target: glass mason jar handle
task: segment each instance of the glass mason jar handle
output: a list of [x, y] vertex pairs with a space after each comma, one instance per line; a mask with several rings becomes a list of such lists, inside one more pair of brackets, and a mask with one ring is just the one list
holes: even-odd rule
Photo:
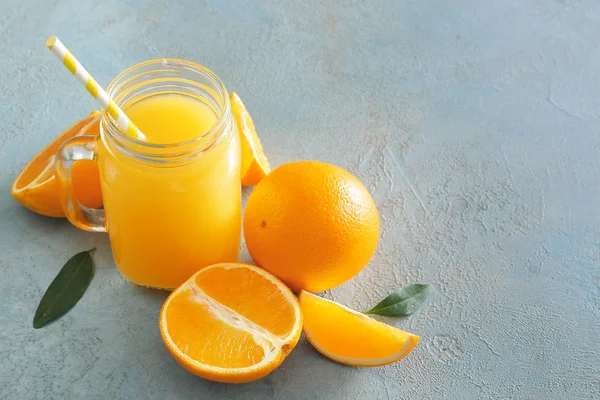
[[72, 179], [72, 167], [74, 163], [79, 160], [92, 160], [96, 162], [97, 155], [96, 151], [98, 138], [95, 136], [76, 136], [63, 143], [57, 152], [56, 156], [55, 173], [60, 189], [59, 193], [61, 206], [69, 221], [75, 226], [86, 231], [97, 232], [106, 232], [105, 213], [103, 209], [94, 209], [83, 206], [76, 197]]

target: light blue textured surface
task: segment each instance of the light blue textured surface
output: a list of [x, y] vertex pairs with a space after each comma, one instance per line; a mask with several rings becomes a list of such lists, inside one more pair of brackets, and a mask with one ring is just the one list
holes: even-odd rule
[[[0, 295], [0, 390], [2, 399], [189, 399], [193, 398], [382, 399], [599, 399], [600, 390], [600, 6], [597, 0], [550, 0], [258, 1], [80, 1], [0, 1]], [[385, 368], [361, 369], [340, 366], [318, 355], [303, 339], [281, 367], [265, 379], [243, 386], [217, 384], [197, 378], [180, 368], [163, 347], [156, 319], [166, 293], [131, 286], [116, 272], [106, 235], [80, 232], [65, 221], [40, 217], [22, 208], [8, 195], [11, 182], [30, 158], [63, 129], [97, 107], [43, 46], [49, 35], [59, 35], [103, 86], [122, 69], [149, 58], [168, 56], [195, 60], [216, 71], [229, 89], [239, 92], [253, 116], [272, 164], [308, 158], [335, 163], [355, 173], [373, 193], [382, 217], [382, 234], [377, 253], [362, 274], [325, 295], [357, 309], [367, 309], [395, 287], [418, 280], [435, 286], [428, 304], [411, 317], [386, 321], [423, 336], [417, 349], [403, 361]], [[32, 316], [44, 291], [68, 256], [96, 245], [96, 276], [81, 302], [63, 319], [37, 331], [32, 328]]]

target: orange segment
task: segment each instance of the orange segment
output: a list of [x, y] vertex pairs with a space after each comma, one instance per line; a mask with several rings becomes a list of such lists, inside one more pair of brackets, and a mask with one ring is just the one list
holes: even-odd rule
[[[212, 317], [210, 307], [199, 298], [195, 296], [194, 291], [190, 290], [173, 299], [169, 307], [167, 318], [168, 331], [171, 339], [175, 344], [187, 357], [200, 363], [222, 368], [240, 368], [252, 366], [263, 360], [263, 348], [253, 340], [252, 334], [228, 324], [223, 320]], [[221, 355], [231, 352], [236, 354], [236, 357], [225, 358]], [[225, 336], [228, 340], [222, 340]]]
[[353, 366], [380, 366], [395, 362], [406, 356], [418, 343], [420, 337], [375, 320], [334, 302], [319, 297], [303, 290], [300, 295], [300, 302], [304, 320], [304, 332], [307, 339], [320, 353], [337, 362]]
[[221, 382], [238, 383], [248, 382], [265, 376], [279, 366], [297, 343], [301, 332], [302, 320], [298, 300], [282, 282], [264, 270], [255, 266], [239, 263], [223, 263], [204, 268], [194, 275], [171, 294], [163, 306], [160, 314], [159, 323], [162, 337], [168, 350], [185, 369], [203, 378]]
[[[59, 202], [59, 188], [54, 176], [55, 153], [66, 140], [79, 135], [97, 135], [99, 131], [99, 126], [101, 115], [98, 111], [92, 114], [73, 125], [62, 133], [34, 157], [25, 167], [12, 184], [11, 189], [11, 195], [24, 206], [31, 210], [40, 214], [52, 217], [65, 217]], [[73, 184], [76, 195], [82, 204], [91, 208], [99, 208], [102, 204], [98, 166], [92, 161], [77, 161], [73, 166]]]
[[[251, 269], [236, 269], [214, 268], [205, 272], [195, 280], [196, 285], [207, 295], [226, 307], [234, 310], [244, 317], [266, 329], [274, 335], [286, 336], [295, 322], [294, 303], [289, 301], [286, 297], [280, 295], [281, 290], [278, 283], [268, 280]], [[248, 293], [260, 292], [261, 296], [249, 296]]]
[[258, 136], [252, 119], [246, 108], [237, 94], [232, 92], [230, 98], [232, 113], [234, 117], [239, 131], [241, 146], [241, 174], [243, 186], [251, 186], [255, 185], [265, 176], [270, 172], [270, 168], [269, 163], [264, 153], [262, 145]]

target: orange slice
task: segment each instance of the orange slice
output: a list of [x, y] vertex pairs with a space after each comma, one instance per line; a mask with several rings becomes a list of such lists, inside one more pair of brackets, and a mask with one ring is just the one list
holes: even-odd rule
[[255, 185], [265, 176], [270, 172], [270, 167], [251, 117], [238, 95], [232, 91], [230, 98], [232, 113], [235, 119], [239, 132], [241, 144], [241, 174], [243, 186], [251, 186]]
[[[12, 184], [11, 189], [11, 195], [21, 204], [31, 210], [40, 214], [52, 217], [65, 217], [61, 208], [59, 198], [59, 187], [54, 175], [55, 155], [58, 149], [66, 140], [79, 135], [97, 135], [99, 131], [99, 126], [101, 115], [98, 111], [92, 114], [73, 125], [58, 136], [32, 159], [25, 167]], [[73, 166], [73, 183], [76, 196], [84, 206], [92, 208], [99, 208], [102, 204], [99, 173], [96, 163], [92, 161], [83, 160], [76, 162]]]
[[161, 310], [159, 320], [161, 334], [168, 350], [183, 367], [192, 373], [210, 380], [231, 383], [244, 383], [264, 377], [278, 367], [297, 344], [301, 331], [302, 319], [298, 300], [290, 290], [274, 276], [259, 267], [241, 263], [224, 263], [207, 267], [199, 271], [177, 289], [168, 297]]
[[319, 297], [303, 290], [300, 295], [300, 302], [304, 320], [304, 333], [308, 341], [323, 355], [335, 361], [346, 365], [367, 367], [380, 366], [393, 363], [405, 357], [418, 343], [419, 337], [375, 320], [334, 302]]

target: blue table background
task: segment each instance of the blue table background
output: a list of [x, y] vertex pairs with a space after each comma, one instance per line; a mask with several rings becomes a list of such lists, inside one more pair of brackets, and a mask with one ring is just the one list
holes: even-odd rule
[[[574, 0], [234, 1], [0, 0], [0, 294], [0, 391], [2, 399], [267, 399], [599, 399], [600, 390], [600, 3], [595, 0]], [[320, 356], [302, 339], [293, 353], [275, 373], [255, 383], [238, 386], [210, 383], [185, 372], [168, 354], [161, 341], [156, 318], [167, 293], [131, 286], [115, 269], [106, 235], [80, 232], [64, 220], [45, 218], [25, 210], [9, 196], [9, 185], [23, 167], [50, 139], [97, 106], [43, 45], [49, 35], [58, 35], [104, 86], [122, 69], [146, 59], [170, 56], [194, 60], [209, 67], [242, 96], [253, 116], [272, 164], [309, 158], [334, 163], [354, 172], [372, 192], [383, 220], [379, 247], [369, 266], [350, 282], [324, 295], [358, 309], [368, 308], [393, 289], [410, 282], [428, 282], [434, 286], [429, 302], [412, 317], [385, 321], [423, 336], [419, 345], [405, 360], [385, 368], [363, 369], [340, 366]], [[96, 276], [81, 302], [66, 317], [38, 331], [32, 328], [32, 316], [43, 293], [65, 260], [76, 252], [95, 246]], [[244, 248], [240, 259], [250, 260]]]

